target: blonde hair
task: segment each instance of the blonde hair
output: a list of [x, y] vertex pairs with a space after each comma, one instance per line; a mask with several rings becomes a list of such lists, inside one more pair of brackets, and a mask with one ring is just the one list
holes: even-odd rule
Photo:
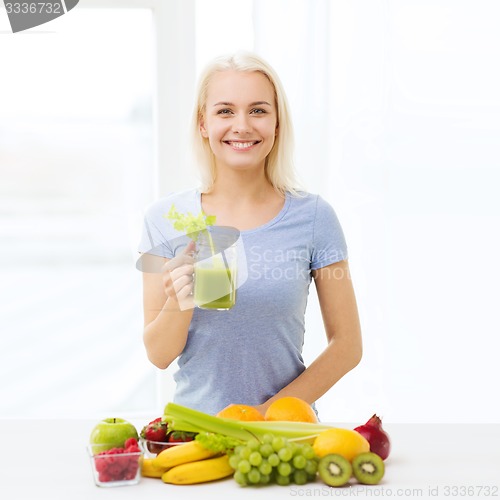
[[294, 137], [288, 102], [282, 85], [277, 74], [271, 66], [256, 54], [241, 51], [234, 54], [223, 56], [216, 58], [206, 66], [199, 79], [196, 100], [192, 120], [192, 136], [194, 152], [201, 178], [202, 190], [209, 191], [212, 187], [216, 177], [215, 158], [207, 138], [203, 137], [200, 130], [200, 121], [205, 113], [208, 89], [211, 79], [215, 73], [224, 71], [259, 72], [266, 76], [273, 87], [277, 110], [277, 116], [278, 130], [273, 147], [266, 159], [265, 172], [267, 178], [276, 190], [282, 194], [288, 192], [294, 195], [299, 195], [299, 184], [296, 177], [293, 158]]

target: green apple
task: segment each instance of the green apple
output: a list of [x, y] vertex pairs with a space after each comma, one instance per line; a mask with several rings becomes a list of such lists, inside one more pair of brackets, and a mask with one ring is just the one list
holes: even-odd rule
[[121, 418], [106, 418], [99, 422], [92, 431], [90, 437], [90, 443], [94, 455], [112, 448], [119, 448], [123, 447], [126, 440], [130, 438], [138, 439], [138, 434], [134, 425], [127, 421]]

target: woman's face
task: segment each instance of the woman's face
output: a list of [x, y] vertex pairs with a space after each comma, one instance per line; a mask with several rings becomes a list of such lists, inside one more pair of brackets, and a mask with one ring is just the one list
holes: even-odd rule
[[277, 112], [274, 95], [273, 87], [265, 75], [257, 71], [251, 72], [225, 71], [215, 73], [211, 79], [208, 88], [206, 105], [204, 115], [200, 121], [200, 129], [202, 136], [208, 139], [213, 153], [215, 156], [217, 169], [264, 169], [265, 159], [273, 147], [277, 130]]

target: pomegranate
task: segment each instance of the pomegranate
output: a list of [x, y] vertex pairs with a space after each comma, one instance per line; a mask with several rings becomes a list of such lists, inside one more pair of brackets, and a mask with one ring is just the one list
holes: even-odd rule
[[384, 460], [390, 455], [391, 444], [389, 436], [382, 427], [382, 420], [375, 413], [366, 423], [355, 428], [354, 430], [361, 434], [361, 435], [367, 439], [370, 445], [370, 451], [378, 455]]

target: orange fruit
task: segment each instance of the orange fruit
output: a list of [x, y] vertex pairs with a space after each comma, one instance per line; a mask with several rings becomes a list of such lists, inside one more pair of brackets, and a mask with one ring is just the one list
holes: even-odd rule
[[353, 430], [341, 428], [332, 428], [322, 431], [315, 439], [313, 445], [314, 453], [320, 458], [329, 454], [340, 454], [350, 462], [358, 454], [370, 451], [370, 446], [368, 441], [359, 433]]
[[216, 417], [219, 417], [243, 421], [263, 421], [264, 417], [257, 409], [249, 405], [241, 404], [231, 404], [226, 407], [217, 413]]
[[310, 405], [305, 401], [296, 397], [289, 396], [287, 397], [283, 397], [272, 402], [265, 412], [264, 420], [271, 421], [289, 421], [302, 422], [317, 423], [318, 419], [316, 414]]

